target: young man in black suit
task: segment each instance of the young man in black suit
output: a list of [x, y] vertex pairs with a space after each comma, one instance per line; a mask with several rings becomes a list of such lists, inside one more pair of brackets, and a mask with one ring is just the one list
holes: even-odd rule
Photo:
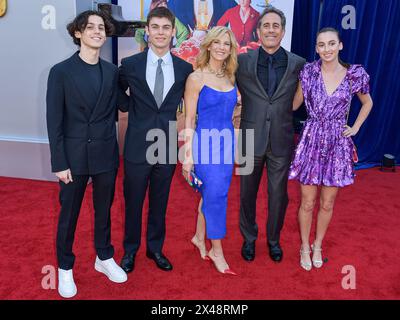
[[[130, 92], [129, 98], [125, 97], [129, 102], [120, 104], [121, 111], [129, 111], [129, 117], [124, 149], [124, 165], [125, 171], [124, 182], [125, 210], [125, 234], [124, 245], [125, 253], [120, 266], [127, 272], [131, 272], [134, 268], [135, 257], [141, 243], [142, 209], [147, 189], [149, 186], [149, 207], [147, 229], [147, 257], [155, 261], [157, 267], [165, 271], [172, 270], [172, 265], [162, 252], [165, 235], [165, 218], [170, 187], [176, 165], [177, 148], [176, 123], [176, 113], [183, 96], [186, 79], [193, 70], [192, 65], [170, 54], [170, 45], [175, 32], [175, 17], [171, 11], [164, 7], [158, 7], [149, 12], [147, 19], [146, 33], [149, 37], [149, 49], [142, 52], [121, 60], [120, 73], [120, 90], [123, 98], [128, 87]], [[151, 136], [160, 132], [166, 139], [159, 137], [159, 148], [155, 152], [151, 152], [154, 141]]]
[[69, 34], [81, 49], [68, 59], [52, 67], [48, 78], [47, 99], [47, 124], [51, 156], [52, 170], [59, 180], [60, 188], [59, 196], [61, 207], [58, 225], [57, 240], [58, 275], [59, 279], [58, 291], [62, 297], [69, 298], [74, 296], [77, 290], [73, 277], [72, 269], [74, 265], [75, 257], [72, 251], [75, 230], [82, 202], [89, 177], [93, 180], [93, 202], [95, 214], [95, 246], [97, 253], [94, 269], [103, 273], [113, 282], [121, 283], [127, 281], [127, 275], [113, 260], [114, 250], [111, 244], [111, 229], [110, 212], [114, 196], [115, 182], [119, 160], [115, 120], [116, 116], [118, 89], [118, 70], [116, 66], [99, 58], [100, 49], [106, 40], [106, 36], [112, 33], [113, 26], [102, 13], [94, 11], [85, 11], [76, 17], [67, 27]]

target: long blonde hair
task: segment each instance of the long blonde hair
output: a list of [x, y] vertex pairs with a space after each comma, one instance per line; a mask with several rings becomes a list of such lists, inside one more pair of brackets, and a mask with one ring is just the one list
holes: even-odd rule
[[237, 57], [237, 42], [235, 37], [232, 31], [228, 28], [224, 26], [216, 26], [211, 29], [203, 40], [200, 46], [200, 52], [196, 59], [196, 68], [204, 69], [209, 62], [210, 58], [210, 53], [208, 49], [211, 45], [214, 40], [219, 38], [225, 34], [229, 35], [231, 46], [230, 53], [227, 59], [225, 60], [226, 64], [225, 71], [227, 75], [230, 79], [233, 79], [238, 66]]

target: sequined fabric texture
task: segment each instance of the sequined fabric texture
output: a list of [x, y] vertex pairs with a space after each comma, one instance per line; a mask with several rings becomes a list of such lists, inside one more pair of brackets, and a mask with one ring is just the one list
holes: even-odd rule
[[289, 172], [289, 179], [297, 179], [303, 185], [318, 185], [340, 187], [352, 184], [354, 180], [354, 168], [352, 160], [353, 142], [350, 137], [344, 137], [343, 133], [350, 104], [353, 95], [359, 92], [364, 94], [369, 93], [369, 76], [361, 65], [351, 65], [343, 80], [331, 95], [327, 94], [321, 71], [321, 60], [310, 63], [306, 63], [299, 76], [303, 92], [308, 117], [304, 125]]

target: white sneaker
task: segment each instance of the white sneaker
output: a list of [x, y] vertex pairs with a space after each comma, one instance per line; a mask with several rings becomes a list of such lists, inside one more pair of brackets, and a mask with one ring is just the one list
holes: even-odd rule
[[58, 268], [58, 291], [61, 296], [65, 298], [71, 298], [76, 295], [77, 291], [77, 288], [74, 282], [72, 269], [66, 270], [65, 270]]
[[99, 272], [103, 273], [112, 281], [118, 283], [122, 283], [126, 281], [127, 281], [127, 275], [122, 268], [118, 265], [116, 263], [113, 258], [108, 259], [104, 261], [100, 260], [98, 256], [96, 256], [95, 266], [95, 270]]

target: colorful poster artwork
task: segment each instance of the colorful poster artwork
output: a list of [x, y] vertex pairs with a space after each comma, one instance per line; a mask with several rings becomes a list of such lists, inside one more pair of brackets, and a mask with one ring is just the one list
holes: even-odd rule
[[[243, 53], [256, 48], [260, 45], [256, 31], [258, 19], [260, 14], [268, 5], [272, 5], [283, 11], [291, 20], [293, 8], [293, 0], [146, 0], [142, 1], [143, 6], [142, 11], [146, 17], [149, 11], [154, 8], [160, 6], [168, 7], [175, 14], [176, 36], [173, 40], [173, 44], [172, 52], [176, 55], [193, 64], [199, 51], [200, 44], [209, 30], [213, 27], [219, 25], [223, 25], [229, 27], [235, 35], [238, 45], [238, 53]], [[147, 47], [147, 37], [144, 30], [138, 30], [135, 37], [141, 49]]]

